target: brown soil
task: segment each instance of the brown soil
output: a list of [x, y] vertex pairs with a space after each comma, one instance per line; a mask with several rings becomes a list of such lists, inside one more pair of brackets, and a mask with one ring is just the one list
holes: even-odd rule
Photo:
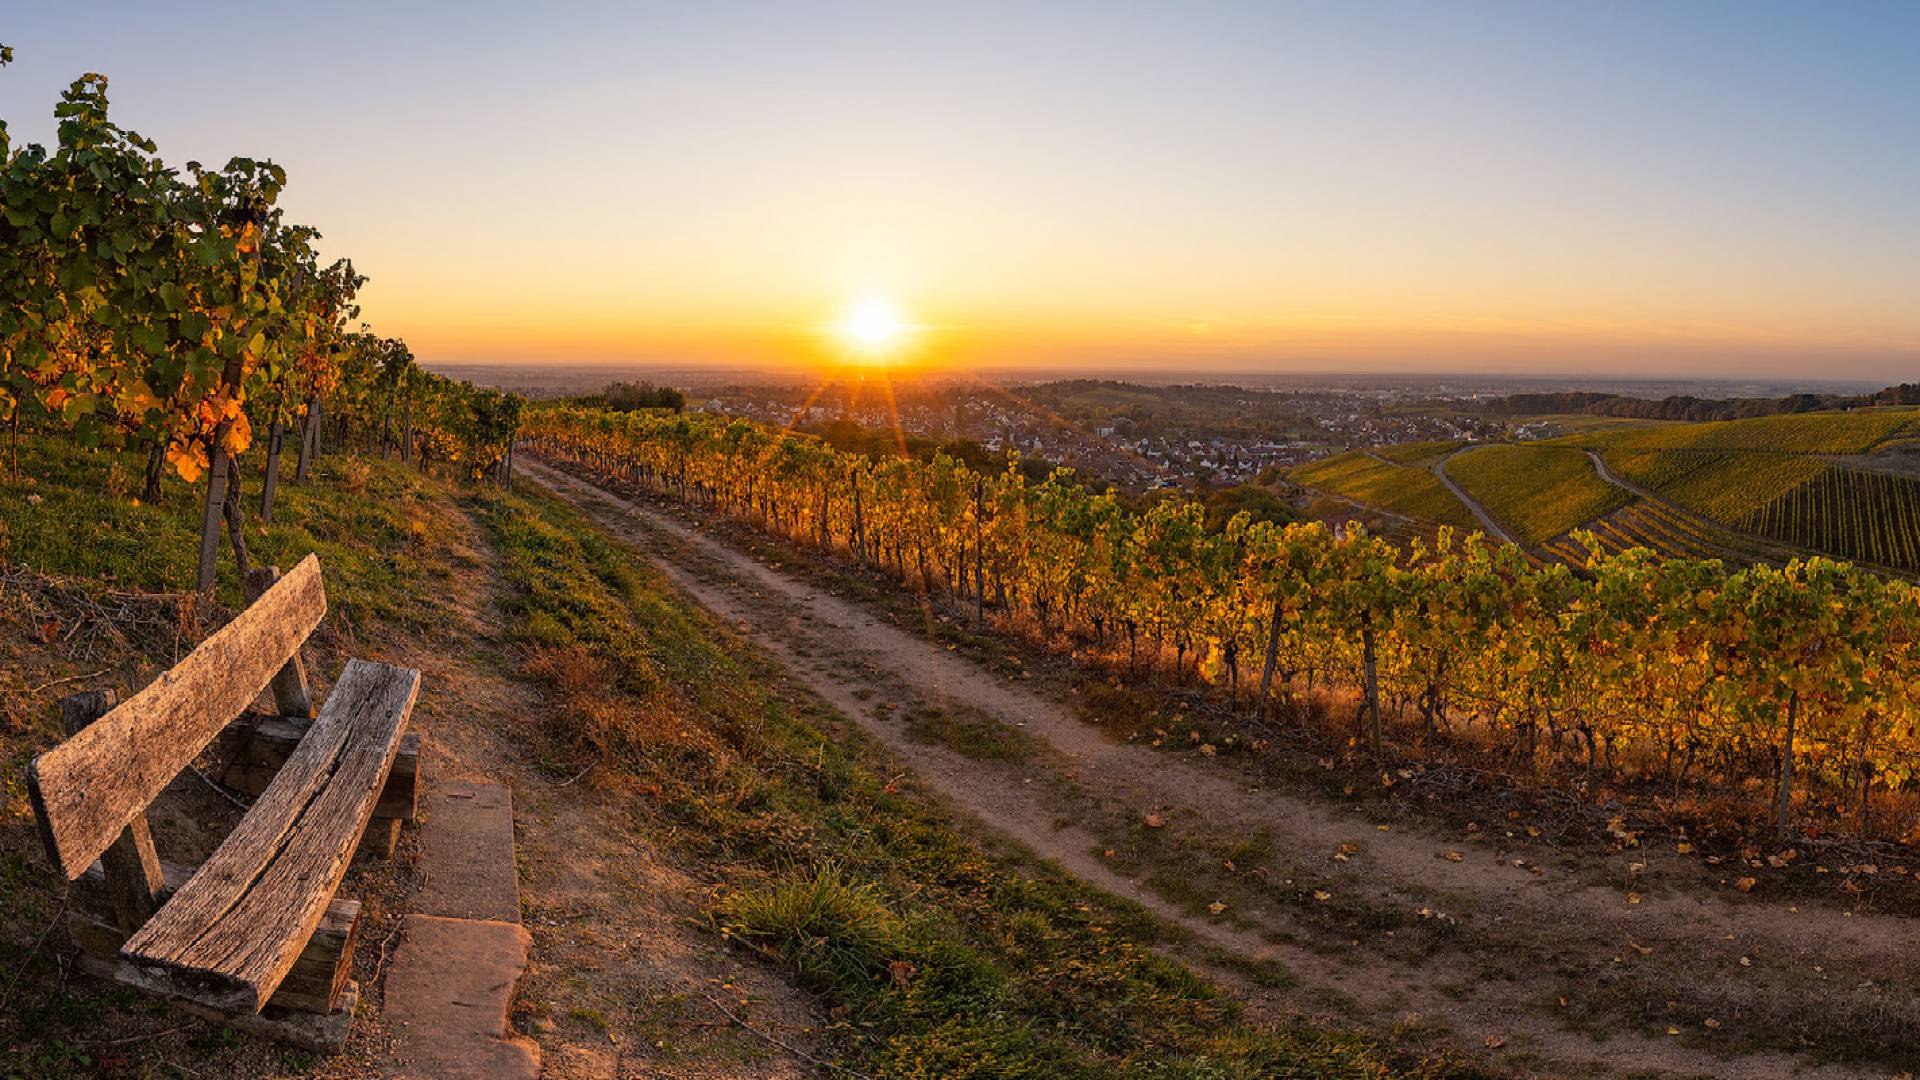
[[520, 984], [515, 1005], [516, 1027], [542, 1045], [543, 1075], [564, 1080], [645, 1077], [795, 1077], [807, 1074], [790, 1055], [737, 1026], [714, 1005], [715, 1000], [782, 1041], [804, 1046], [813, 1024], [805, 998], [759, 964], [742, 964], [697, 923], [706, 888], [638, 830], [619, 786], [603, 786], [597, 771], [536, 759], [542, 700], [507, 647], [499, 613], [496, 557], [472, 522], [459, 541], [471, 554], [451, 596], [448, 641], [397, 642], [389, 660], [422, 668], [423, 688], [415, 719], [424, 733], [422, 775], [432, 779], [489, 779], [508, 784], [514, 793], [523, 922], [534, 939], [529, 971]]
[[[814, 582], [736, 549], [676, 513], [620, 497], [535, 462], [528, 471], [655, 560], [675, 584], [722, 619], [740, 625], [806, 685], [882, 740], [901, 761], [989, 835], [1022, 846], [1091, 884], [1138, 903], [1190, 937], [1186, 959], [1230, 985], [1261, 1013], [1334, 1019], [1396, 1037], [1481, 1049], [1503, 1066], [1536, 1075], [1889, 1076], [1912, 1064], [1920, 1022], [1911, 920], [1736, 892], [1700, 860], [1668, 850], [1549, 847], [1509, 821], [1452, 832], [1419, 820], [1378, 818], [1358, 805], [1299, 791], [1264, 788], [1258, 774], [1227, 758], [1118, 742], [1052, 695], [958, 655], [933, 634], [934, 611], [918, 626], [841, 598]], [[965, 721], [988, 745], [954, 739], [929, 718]]]

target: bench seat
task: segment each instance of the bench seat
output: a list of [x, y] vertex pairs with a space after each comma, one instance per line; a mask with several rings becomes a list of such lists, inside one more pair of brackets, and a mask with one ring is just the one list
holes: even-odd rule
[[121, 948], [121, 980], [221, 1009], [256, 1013], [273, 996], [322, 920], [374, 810], [396, 756], [420, 685], [418, 671], [352, 659], [303, 738], [231, 835]]

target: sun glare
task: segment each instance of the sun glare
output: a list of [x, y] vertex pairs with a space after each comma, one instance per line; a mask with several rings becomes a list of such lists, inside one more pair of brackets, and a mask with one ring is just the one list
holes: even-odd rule
[[846, 309], [837, 325], [837, 332], [858, 359], [870, 363], [883, 362], [902, 345], [912, 328], [901, 309], [891, 301], [883, 297], [869, 296], [856, 301]]

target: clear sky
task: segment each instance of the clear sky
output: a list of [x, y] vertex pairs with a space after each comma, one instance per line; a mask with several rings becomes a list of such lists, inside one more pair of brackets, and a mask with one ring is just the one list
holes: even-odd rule
[[48, 140], [58, 90], [84, 70], [110, 74], [115, 112], [177, 161], [271, 156], [292, 174], [285, 205], [367, 273], [366, 317], [429, 360], [789, 363], [840, 347], [818, 329], [859, 296], [889, 297], [918, 326], [914, 349], [927, 362], [1223, 369], [1477, 370], [1920, 378], [1920, 3], [1371, 3], [666, 3], [11, 3], [0, 19], [18, 62], [0, 72], [0, 112], [19, 138]]

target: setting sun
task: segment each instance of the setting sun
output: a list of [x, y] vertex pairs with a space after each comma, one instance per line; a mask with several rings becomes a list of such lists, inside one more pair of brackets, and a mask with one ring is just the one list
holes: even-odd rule
[[836, 332], [863, 362], [877, 362], [887, 358], [896, 351], [913, 328], [899, 307], [884, 297], [870, 296], [859, 300], [849, 306], [836, 325]]

